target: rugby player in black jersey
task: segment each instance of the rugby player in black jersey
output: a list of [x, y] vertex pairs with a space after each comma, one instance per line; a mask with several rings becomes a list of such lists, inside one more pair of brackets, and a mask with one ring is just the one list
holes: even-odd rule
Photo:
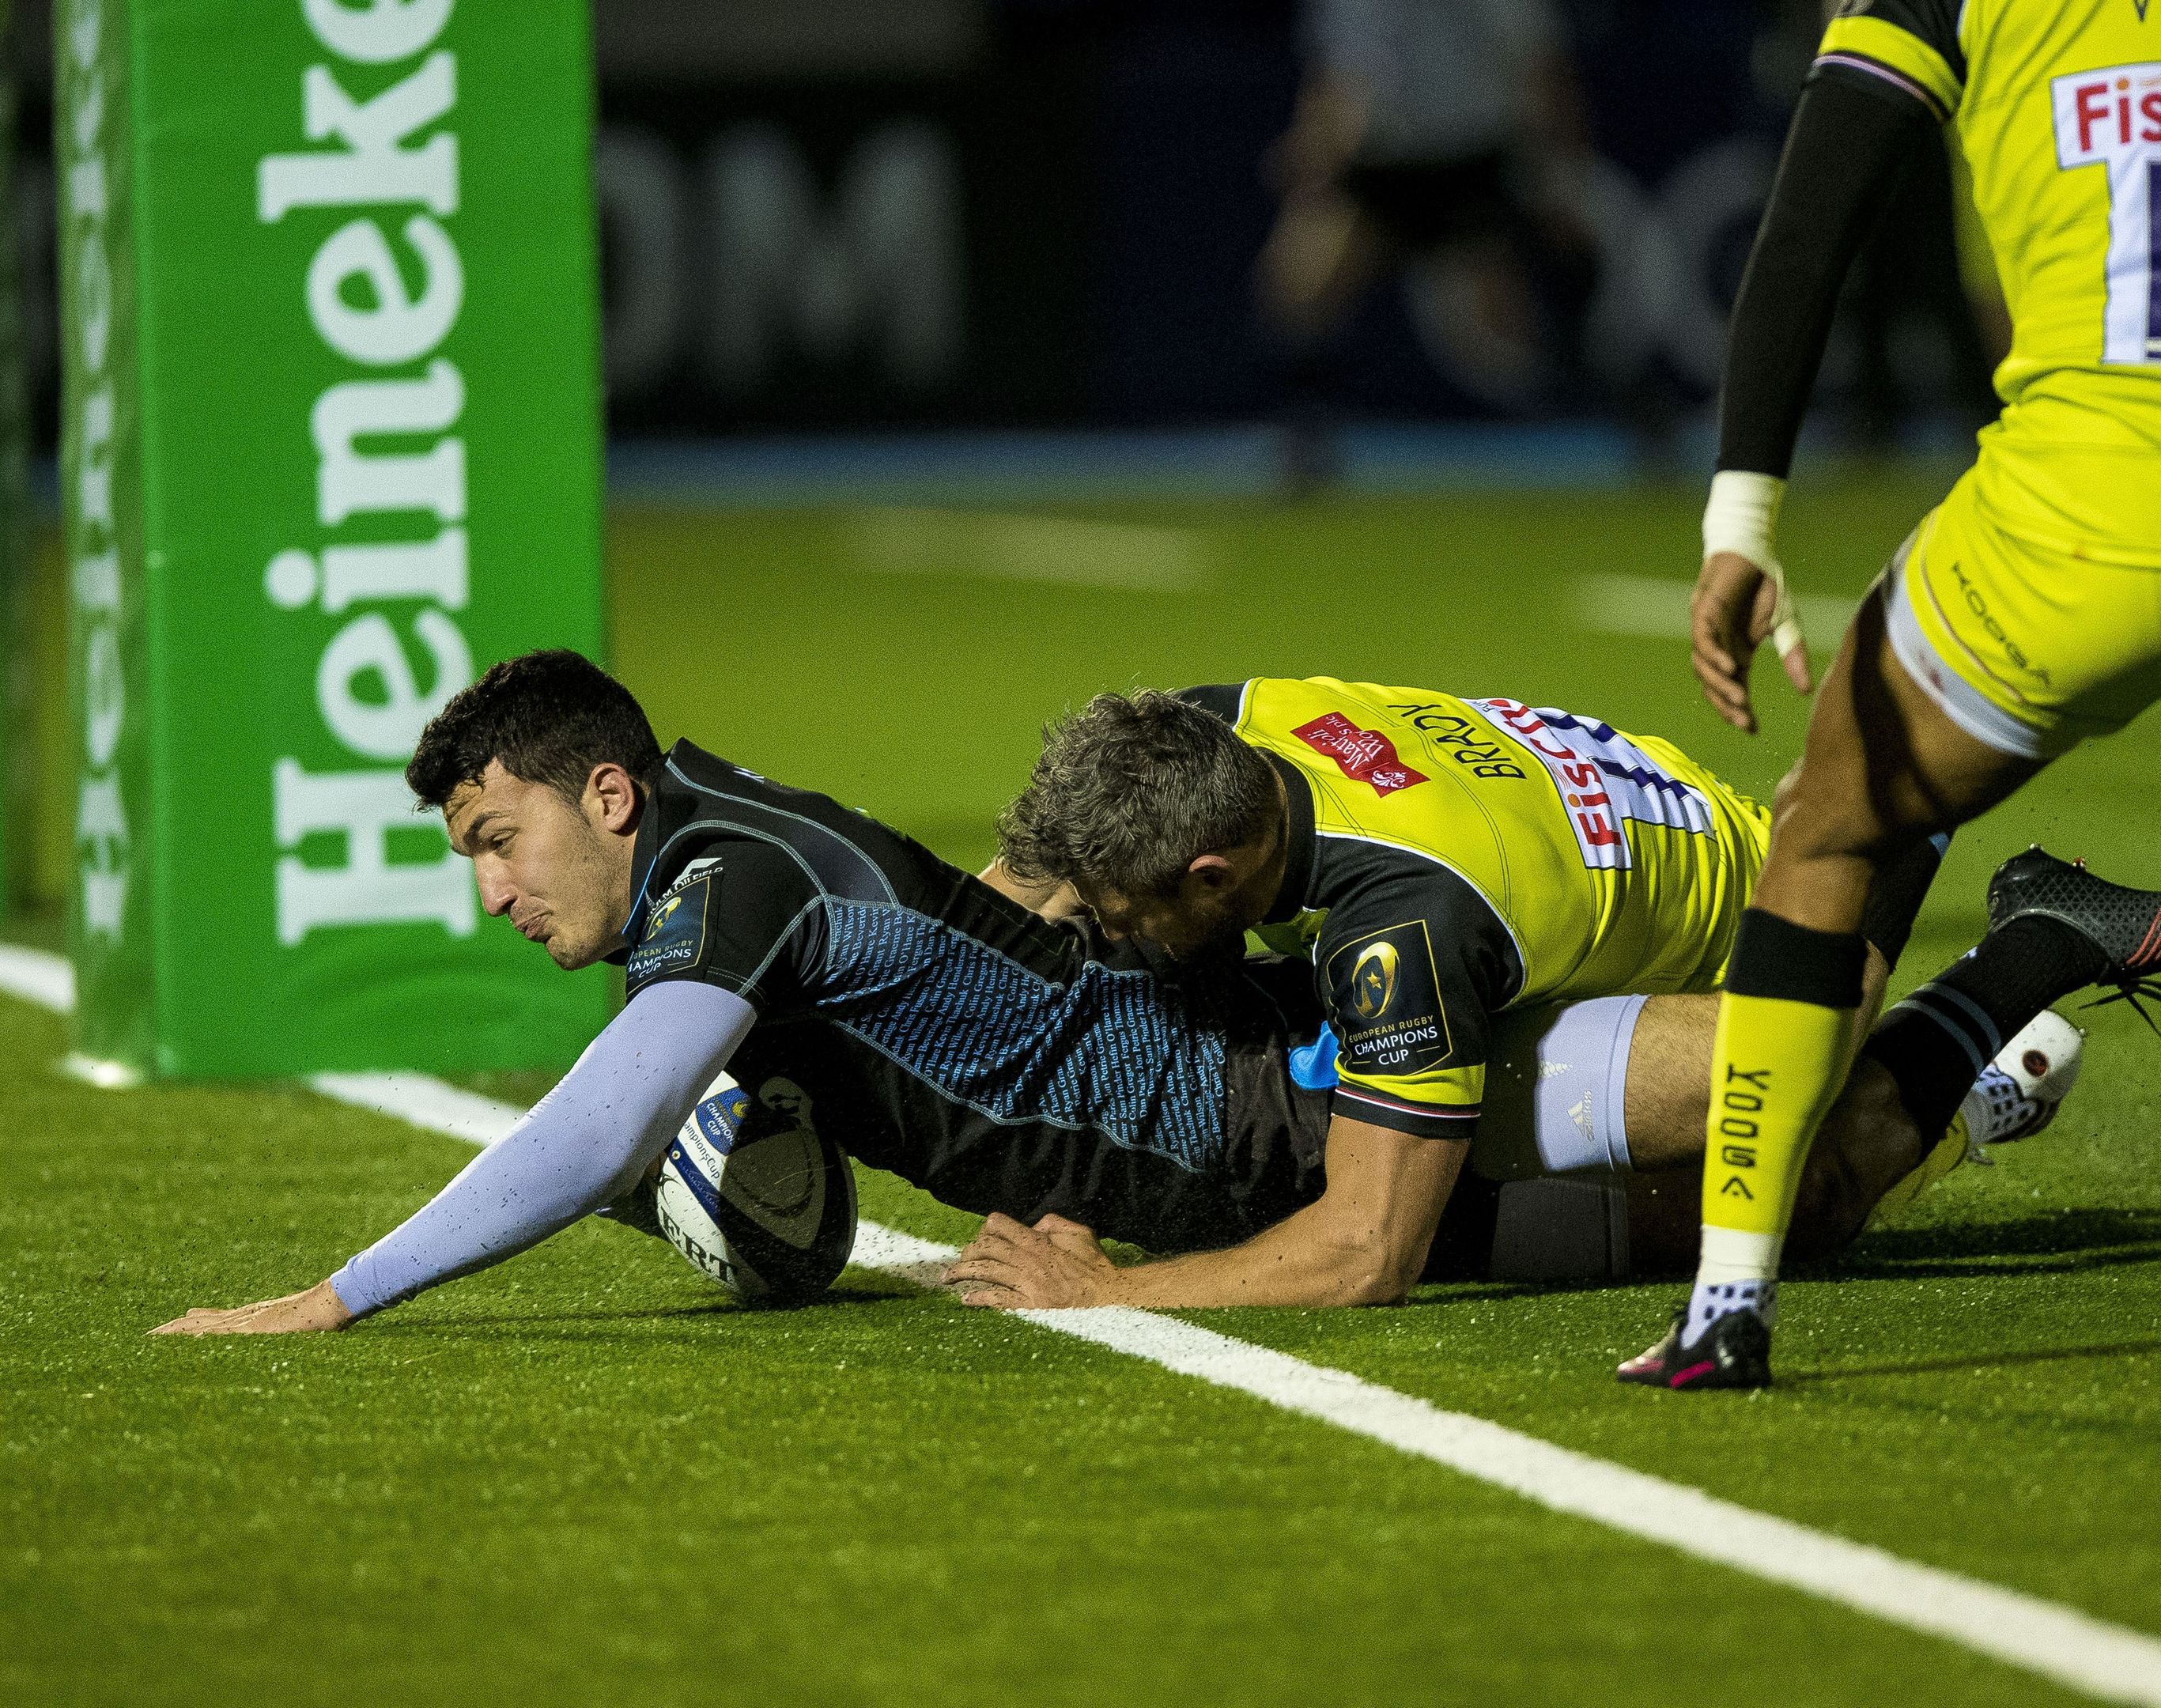
[[[723, 1067], [753, 1089], [781, 1077], [809, 1091], [820, 1126], [861, 1161], [892, 1170], [955, 1205], [1063, 1229], [1086, 1226], [1162, 1252], [1220, 1248], [1247, 1240], [1319, 1199], [1329, 1092], [1294, 1078], [1290, 1053], [1320, 1030], [1304, 968], [1219, 967], [1159, 977], [1134, 953], [1113, 960], [1083, 921], [1049, 922], [875, 821], [680, 743], [664, 756], [629, 692], [577, 655], [555, 651], [497, 664], [430, 725], [408, 773], [418, 795], [443, 810], [454, 847], [473, 861], [483, 903], [570, 969], [610, 958], [624, 963], [629, 1002], [553, 1093], [418, 1213], [312, 1289], [233, 1310], [194, 1310], [164, 1328], [190, 1334], [331, 1330], [527, 1248], [590, 1212], [634, 1204], [648, 1169]], [[1482, 1268], [1501, 1214], [1497, 1187], [1466, 1205], [1435, 1247], [1466, 1269]], [[1869, 1163], [1887, 1185], [1912, 1164], [1879, 1143]], [[1595, 1273], [1608, 1273], [1608, 1200], [1600, 1199]]]

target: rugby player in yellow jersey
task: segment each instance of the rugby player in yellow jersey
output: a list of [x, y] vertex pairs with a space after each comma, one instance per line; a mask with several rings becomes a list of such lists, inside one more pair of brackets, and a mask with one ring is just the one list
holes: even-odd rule
[[[1715, 989], [1766, 846], [1769, 815], [1667, 744], [1519, 702], [1314, 679], [1098, 698], [1052, 732], [1027, 789], [1002, 817], [1002, 865], [985, 875], [1032, 905], [1049, 908], [1067, 883], [1112, 932], [1149, 940], [1185, 961], [1247, 947], [1310, 961], [1334, 1060], [1292, 1057], [1300, 1084], [1331, 1089], [1321, 1198], [1237, 1247], [1115, 1269], [1082, 1226], [1055, 1219], [1033, 1230], [995, 1216], [950, 1273], [976, 1304], [1349, 1304], [1398, 1299], [1426, 1268], [1442, 1211], [1467, 1160], [1486, 1182], [1551, 1175], [1641, 1223], [1653, 1174], [1700, 1162]], [[1898, 1176], [1950, 1166], [1966, 1148], [2011, 1134], [1977, 1106], [1962, 1137], [1912, 1133], [1901, 1159], [1884, 1140], [1904, 1120], [1888, 1078], [1877, 1075], [1846, 1107], [1841, 1142], [1811, 1174], [1811, 1238], [1828, 1226], [1849, 1237]], [[1872, 940], [1895, 959], [1937, 862], [1926, 842], [1878, 885], [1867, 924]], [[1677, 1239], [1661, 1232], [1657, 1247], [1695, 1257], [1693, 1182]]]
[[[1768, 633], [1802, 690], [1808, 675], [1773, 542], [1784, 476], [1845, 268], [1899, 171], [1949, 124], [1963, 154], [2016, 330], [1997, 381], [2004, 411], [1981, 436], [1979, 459], [1899, 550], [1854, 623], [1816, 700], [1802, 763], [1782, 789], [1768, 860], [1736, 944], [1716, 1039], [1699, 1279], [1665, 1340], [1620, 1368], [1622, 1379], [1675, 1388], [1765, 1385], [1781, 1247], [1810, 1139], [1851, 1061], [1865, 950], [1859, 929], [1872, 875], [1923, 838], [1976, 818], [2082, 739], [2117, 731], [2161, 695], [2161, 7], [2138, 0], [1848, 0], [1830, 23], [1797, 112], [1734, 315], [1694, 621], [1694, 667], [1713, 706], [1737, 727], [1755, 728], [1747, 684], [1753, 649]], [[2005, 865], [1991, 887], [1991, 945], [1894, 1011], [1870, 1049], [1896, 1046], [1905, 1100], [1919, 1118], [2039, 1007], [2090, 982], [2132, 988], [2161, 962], [2161, 895], [2115, 888], [2036, 850]]]

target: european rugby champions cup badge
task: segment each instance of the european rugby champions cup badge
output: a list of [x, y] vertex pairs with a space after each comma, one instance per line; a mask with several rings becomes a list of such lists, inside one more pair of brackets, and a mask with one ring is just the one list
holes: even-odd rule
[[639, 943], [626, 961], [626, 980], [634, 984], [664, 972], [695, 966], [702, 956], [711, 889], [718, 873], [718, 861], [701, 861], [687, 869], [654, 909]]
[[1342, 1061], [1353, 1072], [1395, 1076], [1419, 1074], [1444, 1065], [1453, 1049], [1426, 924], [1420, 919], [1360, 937], [1337, 948], [1329, 957], [1330, 983], [1348, 1017], [1357, 1023], [1344, 1030], [1340, 1041]]
[[1360, 1019], [1370, 1023], [1379, 1021], [1392, 1004], [1395, 992], [1400, 957], [1393, 944], [1385, 940], [1372, 944], [1361, 951], [1351, 971], [1351, 999], [1353, 1009]]

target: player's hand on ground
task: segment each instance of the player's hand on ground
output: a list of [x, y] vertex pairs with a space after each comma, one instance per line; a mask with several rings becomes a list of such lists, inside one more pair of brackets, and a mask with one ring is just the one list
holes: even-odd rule
[[232, 1309], [197, 1308], [150, 1331], [154, 1334], [195, 1336], [330, 1331], [343, 1328], [354, 1319], [327, 1280], [305, 1291]]
[[961, 1289], [963, 1304], [1005, 1309], [1082, 1308], [1111, 1304], [1117, 1270], [1091, 1229], [1059, 1216], [1044, 1216], [1032, 1228], [997, 1213], [987, 1218], [977, 1237], [945, 1271], [946, 1284]]
[[[1731, 552], [1717, 552], [1704, 559], [1691, 606], [1692, 664], [1707, 700], [1724, 720], [1746, 732], [1755, 733], [1757, 725], [1749, 692], [1749, 674], [1755, 651], [1778, 623], [1779, 581], [1748, 559]], [[1796, 619], [1781, 634], [1783, 670], [1796, 692], [1810, 693], [1813, 682], [1804, 643]]]

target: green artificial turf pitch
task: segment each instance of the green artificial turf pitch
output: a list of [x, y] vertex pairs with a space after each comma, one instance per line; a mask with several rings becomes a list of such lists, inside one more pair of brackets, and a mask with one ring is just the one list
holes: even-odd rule
[[[469, 1154], [457, 1144], [279, 1086], [95, 1091], [53, 1075], [63, 1023], [0, 999], [0, 1703], [914, 1703], [982, 1697], [1049, 1703], [2038, 1702], [2062, 1692], [1960, 1648], [1539, 1508], [1388, 1449], [1094, 1347], [856, 1273], [824, 1304], [779, 1314], [736, 1310], [658, 1245], [595, 1223], [344, 1336], [201, 1342], [143, 1338], [165, 1316], [305, 1285], [423, 1201]], [[972, 863], [1046, 716], [1098, 687], [1314, 672], [1523, 697], [1669, 737], [1759, 793], [1791, 754], [1800, 720], [1778, 689], [1760, 742], [1727, 732], [1695, 700], [1682, 644], [1587, 627], [1577, 578], [1598, 572], [1686, 578], [1695, 554], [1692, 492], [898, 518], [878, 513], [620, 517], [612, 532], [616, 658], [662, 728], [871, 810]], [[1774, 1393], [1686, 1399], [1618, 1388], [1609, 1367], [1660, 1325], [1673, 1283], [1601, 1290], [1436, 1288], [1399, 1310], [1207, 1313], [1209, 1325], [1822, 1528], [2161, 1633], [2161, 1046], [2119, 1007], [2091, 1016], [2088, 1079], [2054, 1130], [1949, 1184], [1836, 1268], [1789, 1288]], [[1923, 977], [1972, 939], [1992, 863], [2034, 838], [2154, 883], [2149, 724], [2074, 760], [1957, 844], [1903, 971]], [[1789, 560], [1811, 591], [1856, 592], [1934, 494], [1914, 476], [1798, 491], [1787, 521]], [[943, 1240], [970, 1225], [887, 1179], [864, 1177], [865, 1214]], [[1169, 591], [1060, 581], [1101, 555]]]

